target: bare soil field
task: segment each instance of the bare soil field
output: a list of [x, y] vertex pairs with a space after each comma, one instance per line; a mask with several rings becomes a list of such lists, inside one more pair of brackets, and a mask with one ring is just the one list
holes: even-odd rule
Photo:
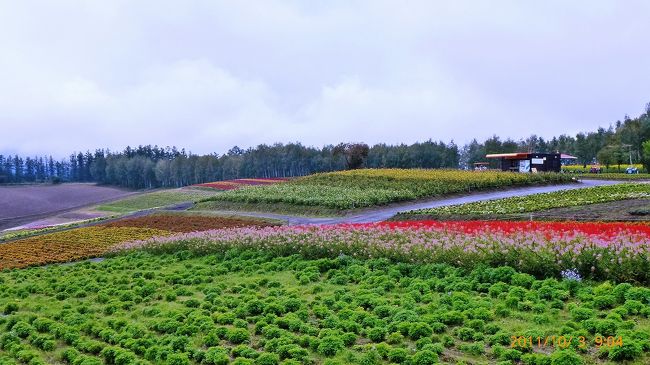
[[137, 193], [131, 191], [110, 187], [81, 183], [71, 183], [56, 185], [34, 185], [0, 186], [0, 230], [17, 226], [40, 219], [70, 211], [90, 205], [109, 201]]

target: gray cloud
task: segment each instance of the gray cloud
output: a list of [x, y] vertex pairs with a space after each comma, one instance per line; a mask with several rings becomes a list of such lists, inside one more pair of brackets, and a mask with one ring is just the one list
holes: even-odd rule
[[49, 2], [0, 0], [0, 152], [31, 154], [51, 153], [61, 156], [73, 150], [143, 144], [178, 145], [199, 153], [224, 152], [233, 145], [248, 146], [264, 143], [296, 141], [317, 145], [345, 140], [398, 143], [430, 139], [465, 141], [495, 134], [517, 138], [535, 134], [545, 136], [588, 130], [640, 112], [650, 97], [650, 74], [647, 70], [650, 3], [642, 1], [584, 1], [564, 2], [501, 1], [405, 2], [391, 1], [327, 2], [297, 1], [65, 1]]

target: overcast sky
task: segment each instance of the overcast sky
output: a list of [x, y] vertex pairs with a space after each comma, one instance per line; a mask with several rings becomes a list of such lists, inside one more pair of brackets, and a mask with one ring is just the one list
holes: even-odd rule
[[497, 134], [517, 139], [535, 134], [547, 137], [604, 127], [627, 115], [638, 116], [650, 98], [650, 1], [348, 1], [213, 1], [142, 1], [122, 0], [64, 1], [0, 0], [0, 153], [51, 154], [62, 157], [73, 151], [107, 147], [115, 149], [142, 144], [175, 145], [197, 153], [224, 152], [232, 146], [248, 147], [263, 143], [298, 141], [315, 146], [346, 141], [401, 143], [428, 140], [454, 140], [459, 144]]

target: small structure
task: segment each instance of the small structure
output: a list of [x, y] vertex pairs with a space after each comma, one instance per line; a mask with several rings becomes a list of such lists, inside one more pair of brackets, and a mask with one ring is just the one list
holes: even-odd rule
[[577, 160], [577, 157], [570, 155], [562, 153], [563, 154], [560, 154], [561, 165], [563, 166], [568, 165], [575, 165]]
[[476, 162], [472, 165], [474, 165], [474, 170], [477, 171], [484, 171], [489, 169], [489, 162]]
[[499, 158], [501, 161], [501, 170], [506, 171], [527, 173], [546, 172], [561, 172], [561, 153], [555, 153], [551, 154], [547, 153], [501, 153], [499, 154], [490, 154], [486, 155], [486, 158]]

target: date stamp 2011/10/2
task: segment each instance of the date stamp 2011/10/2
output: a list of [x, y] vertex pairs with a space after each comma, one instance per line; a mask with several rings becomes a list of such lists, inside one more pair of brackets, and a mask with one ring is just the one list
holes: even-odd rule
[[623, 341], [622, 337], [606, 336], [596, 336], [591, 341], [583, 336], [514, 336], [510, 336], [511, 342], [510, 347], [515, 348], [529, 348], [536, 347], [540, 348], [549, 347], [555, 347], [563, 349], [570, 347], [573, 344], [579, 348], [583, 349], [593, 346], [597, 348], [602, 347], [618, 347], [623, 346]]

